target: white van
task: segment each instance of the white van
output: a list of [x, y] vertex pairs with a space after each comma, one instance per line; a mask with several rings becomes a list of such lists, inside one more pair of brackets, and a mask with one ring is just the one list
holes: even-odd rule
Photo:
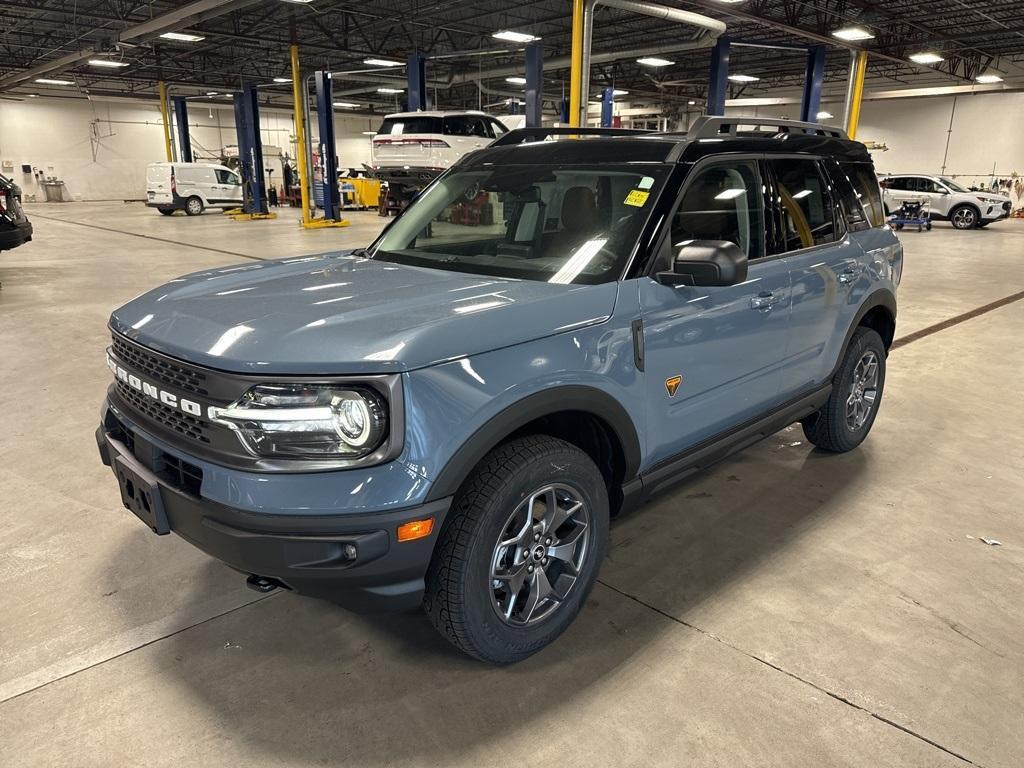
[[160, 162], [147, 165], [147, 206], [157, 208], [161, 214], [170, 215], [177, 210], [183, 210], [190, 216], [199, 215], [207, 207], [234, 208], [242, 205], [242, 189], [240, 176], [237, 172], [225, 166], [201, 163], [180, 163]]

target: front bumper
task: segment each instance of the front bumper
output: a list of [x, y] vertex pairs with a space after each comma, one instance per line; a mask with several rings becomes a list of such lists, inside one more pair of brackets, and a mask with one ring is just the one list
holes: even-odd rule
[[[95, 435], [101, 459], [123, 483], [117, 467], [129, 463], [136, 475], [159, 490], [162, 523], [158, 533], [174, 532], [201, 550], [245, 574], [268, 577], [301, 594], [328, 599], [359, 612], [388, 612], [416, 607], [421, 603], [426, 570], [451, 499], [447, 498], [419, 506], [390, 511], [308, 516], [252, 512], [203, 498], [196, 467], [167, 452], [135, 426], [120, 421], [109, 409]], [[414, 541], [396, 542], [395, 531], [402, 523], [431, 517], [435, 520], [431, 535]], [[349, 557], [350, 545], [355, 547], [355, 558]]]
[[32, 240], [33, 228], [30, 222], [27, 219], [11, 224], [4, 222], [0, 223], [0, 251], [12, 249]]

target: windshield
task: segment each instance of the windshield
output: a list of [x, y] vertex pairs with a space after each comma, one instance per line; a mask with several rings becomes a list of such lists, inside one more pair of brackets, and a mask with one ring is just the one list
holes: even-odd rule
[[966, 189], [950, 179], [946, 177], [940, 177], [940, 181], [945, 185], [955, 192], [967, 192], [970, 191]]
[[634, 249], [670, 167], [654, 165], [601, 165], [579, 166], [541, 165], [476, 168], [448, 174], [429, 187], [379, 239], [369, 252], [372, 258], [417, 266], [486, 275], [562, 283], [601, 283], [617, 279]]

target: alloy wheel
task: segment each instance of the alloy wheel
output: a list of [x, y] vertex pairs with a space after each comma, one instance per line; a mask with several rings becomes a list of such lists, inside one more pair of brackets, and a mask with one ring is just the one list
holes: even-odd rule
[[526, 626], [538, 623], [555, 612], [568, 596], [578, 581], [590, 549], [591, 526], [589, 510], [577, 491], [567, 485], [554, 484], [543, 487], [526, 496], [506, 520], [492, 555], [490, 578], [492, 604], [502, 621], [514, 626]]
[[962, 208], [954, 212], [952, 221], [957, 228], [966, 229], [971, 228], [975, 225], [976, 217], [974, 211], [969, 208]]
[[846, 402], [846, 424], [853, 432], [862, 428], [868, 419], [877, 401], [880, 366], [878, 357], [874, 351], [868, 350], [860, 359], [854, 369], [851, 390]]

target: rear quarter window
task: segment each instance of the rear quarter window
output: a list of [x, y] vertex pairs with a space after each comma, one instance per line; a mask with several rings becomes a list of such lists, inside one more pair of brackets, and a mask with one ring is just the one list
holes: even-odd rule
[[872, 227], [878, 227], [884, 225], [885, 217], [878, 180], [871, 164], [862, 162], [843, 162], [838, 164], [852, 185], [862, 205]]
[[424, 116], [411, 116], [407, 117], [385, 119], [378, 130], [377, 135], [432, 134], [440, 134], [442, 130], [442, 121], [440, 117]]

